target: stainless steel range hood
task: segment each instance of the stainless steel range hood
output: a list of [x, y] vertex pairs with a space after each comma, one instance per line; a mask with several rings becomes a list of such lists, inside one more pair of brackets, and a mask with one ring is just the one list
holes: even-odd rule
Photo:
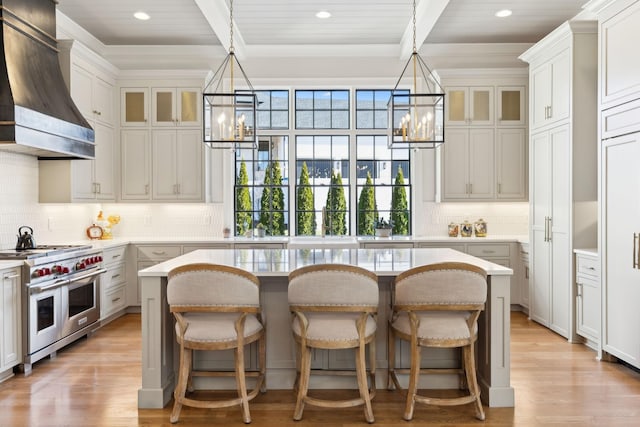
[[0, 62], [0, 150], [7, 150], [34, 155], [42, 159], [92, 159], [95, 155], [94, 132], [75, 105], [65, 84], [58, 60], [56, 33], [56, 0], [0, 0], [1, 29], [0, 40], [1, 55]]

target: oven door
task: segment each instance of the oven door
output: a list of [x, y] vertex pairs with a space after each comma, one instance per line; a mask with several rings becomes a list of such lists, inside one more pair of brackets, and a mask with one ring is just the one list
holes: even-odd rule
[[102, 269], [97, 269], [84, 275], [70, 279], [68, 285], [61, 287], [62, 315], [62, 337], [65, 337], [98, 321], [100, 314], [100, 275], [107, 270]]
[[46, 286], [35, 286], [29, 288], [29, 316], [28, 347], [27, 351], [28, 355], [32, 354], [46, 347], [61, 338], [62, 322], [61, 288], [67, 281], [59, 281]]

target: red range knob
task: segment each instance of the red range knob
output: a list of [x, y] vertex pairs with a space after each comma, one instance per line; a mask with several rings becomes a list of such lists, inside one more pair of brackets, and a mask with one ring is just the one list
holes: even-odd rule
[[62, 272], [65, 273], [69, 273], [69, 269], [68, 267], [64, 267]]
[[103, 261], [103, 257], [101, 256], [99, 256], [97, 257], [99, 262], [102, 262]]
[[50, 275], [51, 273], [51, 269], [47, 267], [47, 268], [42, 269], [44, 270], [44, 275]]

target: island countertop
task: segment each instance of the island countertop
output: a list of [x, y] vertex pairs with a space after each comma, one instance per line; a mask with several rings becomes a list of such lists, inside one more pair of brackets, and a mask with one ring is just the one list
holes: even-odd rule
[[512, 269], [448, 248], [375, 248], [373, 249], [232, 249], [207, 249], [197, 250], [139, 271], [138, 275], [142, 277], [165, 277], [172, 268], [191, 263], [212, 263], [237, 267], [253, 273], [259, 277], [273, 276], [277, 277], [286, 275], [297, 268], [307, 265], [323, 263], [336, 263], [357, 265], [373, 272], [379, 276], [394, 276], [412, 267], [442, 262], [466, 262], [482, 268], [490, 275], [513, 275]]

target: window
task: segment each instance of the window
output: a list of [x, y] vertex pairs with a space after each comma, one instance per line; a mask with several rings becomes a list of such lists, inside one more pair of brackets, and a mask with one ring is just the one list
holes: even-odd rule
[[[350, 230], [349, 217], [350, 172], [349, 151], [349, 137], [344, 135], [326, 136], [296, 136], [296, 222], [297, 226], [296, 235], [322, 235], [323, 215], [325, 220], [325, 235], [348, 235]], [[305, 168], [308, 172], [308, 183], [300, 182], [300, 178]], [[307, 189], [307, 195], [302, 194]]]
[[266, 229], [266, 235], [288, 235], [289, 222], [288, 141], [288, 136], [259, 136], [258, 149], [236, 149], [235, 156], [236, 180], [235, 185], [235, 211], [236, 235], [250, 235], [259, 224]]
[[258, 102], [257, 111], [257, 125], [259, 129], [289, 129], [289, 90], [258, 90], [256, 93]]
[[388, 119], [387, 104], [390, 100], [391, 90], [356, 90], [356, 129], [388, 129]]
[[349, 129], [349, 106], [350, 102], [348, 90], [295, 90], [295, 117], [296, 129]]

